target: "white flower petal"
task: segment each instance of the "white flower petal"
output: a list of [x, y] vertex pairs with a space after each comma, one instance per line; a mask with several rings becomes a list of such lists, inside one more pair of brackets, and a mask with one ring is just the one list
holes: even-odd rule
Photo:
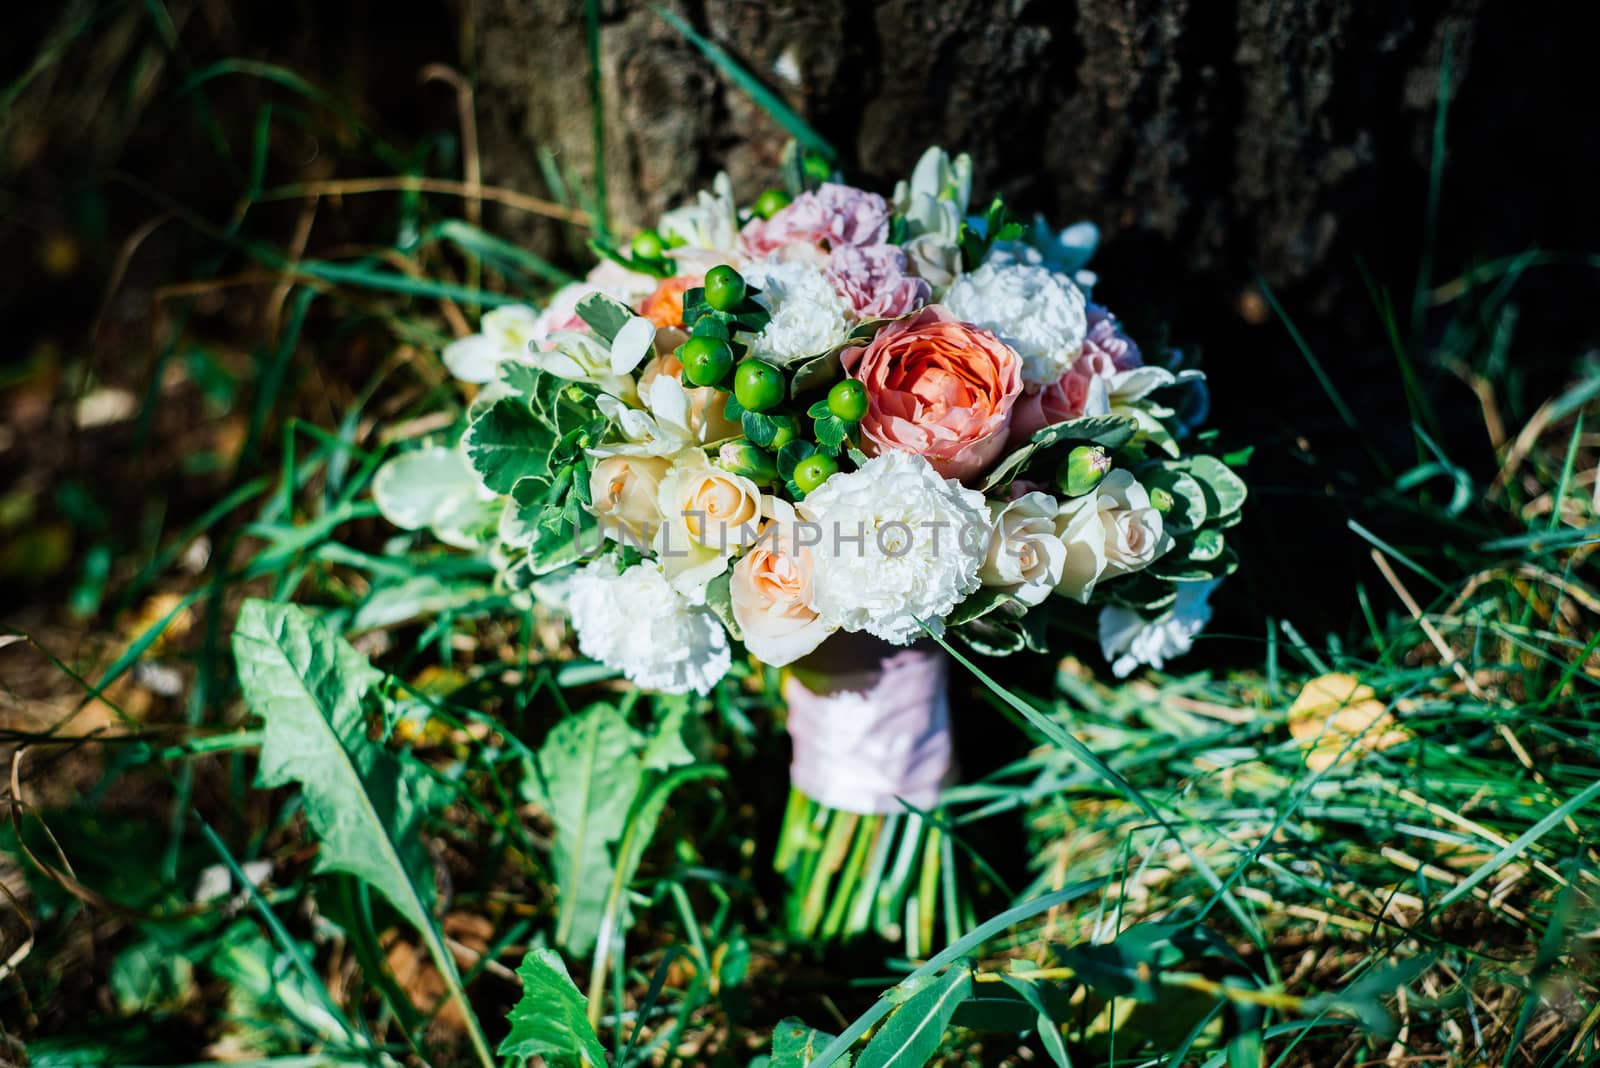
[[449, 373], [459, 381], [479, 384], [493, 381], [500, 363], [508, 356], [494, 340], [481, 334], [474, 334], [451, 342], [445, 348], [442, 355], [443, 361]]
[[613, 559], [601, 558], [575, 574], [567, 590], [567, 602], [582, 653], [620, 671], [639, 687], [669, 693], [708, 692], [732, 665], [726, 630], [710, 609], [694, 605], [674, 591], [656, 566], [648, 563], [638, 564], [618, 574]]
[[771, 315], [768, 325], [752, 339], [750, 346], [752, 354], [779, 365], [784, 365], [829, 351], [845, 343], [850, 336], [852, 308], [828, 280], [821, 265], [807, 261], [785, 261], [769, 258], [744, 270], [746, 279], [761, 291], [755, 298]]
[[924, 635], [924, 623], [936, 635], [943, 632], [943, 618], [981, 585], [977, 571], [989, 547], [990, 519], [982, 494], [940, 477], [922, 456], [891, 450], [864, 463], [857, 471], [833, 476], [803, 501], [803, 514], [818, 525], [819, 540], [814, 544], [813, 606], [826, 623], [850, 631], [866, 631], [893, 644], [908, 645]]
[[1212, 611], [1207, 599], [1219, 582], [1211, 581], [1179, 583], [1176, 603], [1168, 612], [1155, 619], [1148, 619], [1136, 612], [1119, 606], [1108, 606], [1102, 610], [1098, 623], [1099, 636], [1103, 655], [1112, 665], [1113, 673], [1120, 678], [1128, 676], [1142, 663], [1161, 670], [1167, 660], [1188, 653], [1196, 637], [1210, 620]]
[[1064, 277], [1044, 267], [1020, 263], [985, 262], [978, 269], [953, 281], [942, 303], [964, 321], [990, 331], [1021, 356], [1023, 382], [1040, 386], [1055, 383], [1082, 351], [1088, 327], [1086, 301], [1082, 292]]
[[652, 350], [656, 329], [652, 321], [640, 316], [633, 316], [621, 327], [612, 342], [610, 350], [610, 366], [612, 374], [620, 376], [631, 374]]

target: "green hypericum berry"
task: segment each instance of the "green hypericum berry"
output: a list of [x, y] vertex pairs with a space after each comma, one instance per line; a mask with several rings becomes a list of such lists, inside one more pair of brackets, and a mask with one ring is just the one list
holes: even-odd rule
[[783, 191], [775, 188], [769, 188], [760, 194], [752, 206], [752, 212], [763, 219], [769, 219], [792, 201], [789, 195]]
[[661, 258], [665, 251], [666, 246], [662, 238], [656, 231], [647, 229], [637, 234], [632, 242], [631, 248], [634, 256], [642, 259], [653, 260]]
[[740, 405], [750, 411], [763, 412], [778, 406], [786, 395], [784, 373], [776, 367], [757, 359], [749, 358], [740, 362], [735, 370], [734, 395]]
[[793, 479], [797, 487], [804, 493], [809, 493], [817, 489], [832, 475], [838, 471], [839, 466], [836, 460], [824, 453], [814, 453], [797, 462], [793, 474]]
[[803, 169], [807, 178], [818, 182], [827, 182], [832, 176], [833, 170], [832, 166], [826, 158], [818, 154], [807, 153], [803, 162]]
[[1079, 446], [1070, 451], [1057, 473], [1057, 483], [1062, 492], [1069, 497], [1077, 497], [1088, 493], [1094, 489], [1111, 469], [1111, 460], [1102, 446]]
[[718, 459], [724, 469], [732, 473], [747, 477], [759, 483], [775, 482], [778, 475], [775, 458], [771, 453], [744, 439], [738, 439], [723, 443], [719, 448]]
[[768, 416], [778, 425], [770, 447], [774, 450], [778, 450], [796, 439], [799, 427], [798, 422], [793, 415]]
[[736, 269], [725, 264], [714, 267], [706, 274], [704, 287], [706, 301], [713, 309], [723, 312], [733, 312], [743, 301], [747, 291], [746, 282]]
[[1165, 515], [1171, 511], [1177, 501], [1172, 493], [1160, 487], [1152, 487], [1149, 492], [1151, 502], [1158, 512]]
[[858, 422], [868, 411], [868, 400], [865, 388], [861, 381], [854, 379], [845, 379], [835, 384], [830, 390], [827, 399], [829, 411], [838, 418], [846, 422]]
[[687, 378], [695, 386], [717, 386], [726, 378], [733, 364], [733, 352], [727, 341], [710, 336], [694, 336], [685, 341], [677, 352]]

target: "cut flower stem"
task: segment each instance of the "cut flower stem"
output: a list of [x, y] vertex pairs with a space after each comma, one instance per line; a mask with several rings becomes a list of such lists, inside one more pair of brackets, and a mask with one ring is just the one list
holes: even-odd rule
[[791, 934], [800, 940], [825, 942], [846, 941], [870, 933], [891, 942], [901, 942], [909, 958], [924, 958], [939, 945], [957, 939], [970, 924], [972, 910], [963, 893], [954, 861], [953, 843], [948, 834], [918, 813], [864, 814], [828, 808], [792, 787], [773, 865], [793, 886], [787, 917]]

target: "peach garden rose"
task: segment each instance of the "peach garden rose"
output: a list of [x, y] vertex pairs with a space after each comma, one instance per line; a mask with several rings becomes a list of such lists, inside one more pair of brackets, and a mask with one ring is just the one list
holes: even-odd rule
[[893, 449], [923, 456], [942, 477], [966, 481], [980, 474], [996, 460], [1006, 445], [1013, 408], [1022, 389], [1021, 362], [1016, 353], [989, 332], [959, 321], [945, 308], [932, 304], [909, 318], [890, 323], [866, 346], [846, 349], [841, 355], [845, 371], [865, 384], [870, 407], [860, 424], [864, 451], [874, 456]]
[[745, 645], [758, 659], [774, 667], [783, 667], [812, 652], [834, 629], [821, 620], [812, 605], [813, 558], [808, 548], [794, 541], [797, 518], [793, 505], [769, 495], [761, 503], [767, 519], [758, 538], [734, 566], [730, 581], [731, 611], [742, 632]]

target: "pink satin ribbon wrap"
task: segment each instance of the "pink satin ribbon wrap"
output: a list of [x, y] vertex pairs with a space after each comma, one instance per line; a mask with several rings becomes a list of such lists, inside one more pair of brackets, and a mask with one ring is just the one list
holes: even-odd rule
[[828, 807], [863, 814], [906, 812], [905, 802], [920, 809], [932, 808], [952, 776], [953, 760], [949, 713], [947, 657], [935, 646], [894, 647], [873, 639], [840, 636], [830, 640], [785, 677], [783, 693], [788, 705], [788, 729], [793, 741], [792, 784], [808, 797]]

